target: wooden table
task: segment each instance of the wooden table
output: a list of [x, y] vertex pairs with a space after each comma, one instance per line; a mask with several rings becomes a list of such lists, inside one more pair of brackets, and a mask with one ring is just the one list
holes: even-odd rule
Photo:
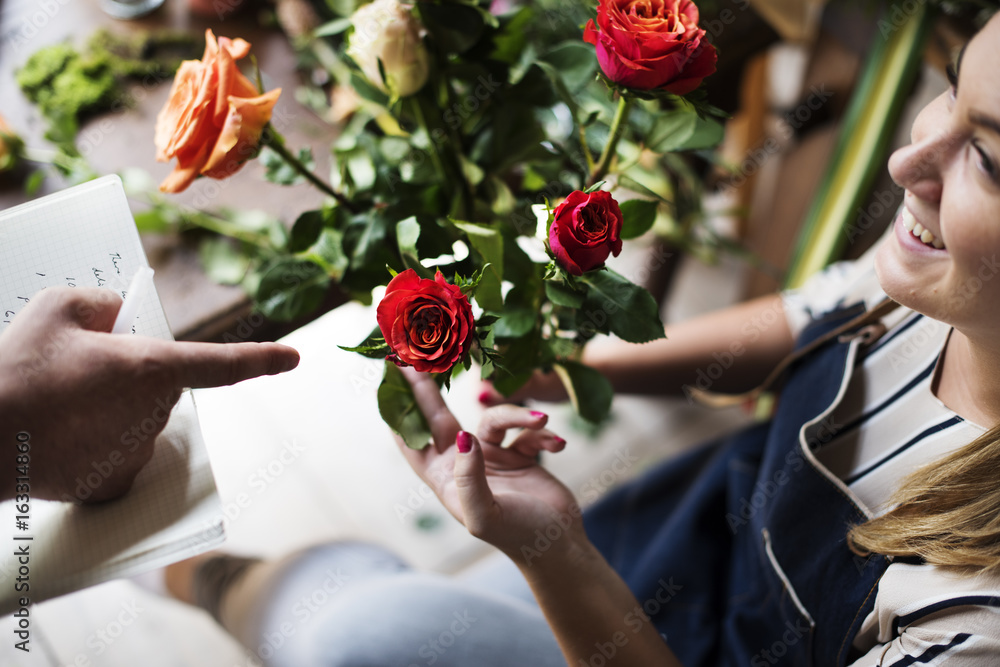
[[[258, 9], [249, 7], [221, 20], [193, 15], [186, 0], [167, 0], [159, 10], [139, 21], [123, 22], [110, 18], [99, 9], [98, 0], [0, 0], [0, 112], [30, 146], [47, 147], [43, 137], [46, 123], [35, 107], [24, 98], [15, 81], [15, 73], [32, 53], [45, 46], [67, 40], [79, 47], [102, 26], [117, 32], [165, 27], [187, 30], [200, 35], [210, 26], [217, 34], [250, 40], [268, 88], [280, 87], [284, 90], [275, 110], [273, 123], [293, 148], [311, 146], [316, 157], [318, 174], [326, 174], [330, 165], [330, 146], [338, 130], [295, 101], [294, 92], [300, 84], [295, 56], [286, 38], [278, 29], [262, 29], [255, 20]], [[144, 235], [143, 243], [156, 274], [155, 282], [176, 339], [211, 340], [236, 327], [250, 311], [250, 300], [240, 288], [215, 285], [202, 271], [195, 241], [175, 236]], [[77, 145], [100, 174], [115, 173], [130, 166], [145, 169], [158, 181], [172, 171], [172, 165], [156, 163], [153, 136], [156, 115], [168, 96], [171, 81], [133, 86], [127, 92], [130, 109], [96, 118], [81, 128]], [[264, 181], [261, 164], [254, 162], [227, 181], [199, 180], [175, 201], [205, 209], [224, 208], [259, 209], [276, 216], [290, 225], [301, 212], [318, 207], [323, 197], [311, 186], [282, 187]], [[0, 210], [28, 200], [19, 184], [0, 184]], [[282, 332], [272, 327], [256, 327], [251, 339], [269, 338]], [[57, 191], [66, 185], [55, 178], [47, 179], [40, 194]], [[328, 305], [337, 303], [337, 296], [332, 296]]]

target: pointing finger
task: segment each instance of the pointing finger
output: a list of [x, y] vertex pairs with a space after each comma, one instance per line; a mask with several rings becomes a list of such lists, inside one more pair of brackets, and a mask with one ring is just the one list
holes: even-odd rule
[[299, 354], [294, 348], [275, 343], [242, 343], [226, 344], [175, 342], [164, 342], [160, 350], [153, 349], [154, 354], [159, 353], [162, 363], [173, 371], [177, 386], [197, 388], [214, 387], [234, 384], [249, 379], [264, 375], [274, 375], [291, 370], [299, 364]]

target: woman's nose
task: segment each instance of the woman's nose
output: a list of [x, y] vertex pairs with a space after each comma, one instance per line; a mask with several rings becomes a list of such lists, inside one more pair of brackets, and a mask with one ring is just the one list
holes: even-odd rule
[[895, 151], [890, 158], [889, 163], [890, 174], [896, 183], [924, 201], [935, 202], [940, 200], [942, 192], [944, 166], [955, 143], [945, 126], [940, 126], [920, 132], [915, 124], [912, 143]]

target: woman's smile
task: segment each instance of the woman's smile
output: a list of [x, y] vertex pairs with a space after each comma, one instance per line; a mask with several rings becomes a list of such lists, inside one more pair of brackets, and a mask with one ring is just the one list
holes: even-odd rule
[[900, 217], [900, 224], [910, 235], [919, 240], [925, 245], [942, 251], [945, 247], [942, 241], [929, 229], [919, 222], [910, 210], [904, 207], [901, 212]]

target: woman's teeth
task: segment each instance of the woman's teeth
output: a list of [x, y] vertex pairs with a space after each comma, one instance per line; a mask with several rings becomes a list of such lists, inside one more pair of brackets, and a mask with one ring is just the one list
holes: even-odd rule
[[926, 229], [919, 223], [915, 219], [908, 209], [903, 208], [901, 216], [903, 225], [906, 230], [925, 244], [938, 249], [944, 249], [944, 245], [940, 240], [935, 237], [933, 233]]

